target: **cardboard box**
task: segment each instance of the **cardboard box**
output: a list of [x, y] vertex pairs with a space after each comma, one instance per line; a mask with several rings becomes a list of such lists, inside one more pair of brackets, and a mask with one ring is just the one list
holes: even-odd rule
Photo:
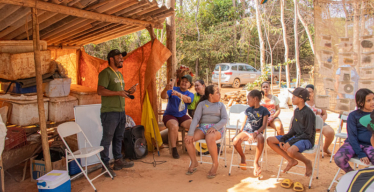
[[[30, 167], [31, 181], [36, 182], [38, 178], [46, 174], [45, 161], [39, 160], [35, 160], [36, 156], [35, 156], [30, 159]], [[52, 162], [52, 169], [55, 170], [66, 170], [66, 159], [63, 157], [62, 159], [58, 161]]]

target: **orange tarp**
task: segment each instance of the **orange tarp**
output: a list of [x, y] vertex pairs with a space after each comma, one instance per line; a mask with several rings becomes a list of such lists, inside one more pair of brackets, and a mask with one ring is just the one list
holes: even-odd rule
[[[171, 56], [171, 52], [160, 42], [157, 39], [147, 43], [141, 47], [133, 51], [124, 57], [123, 68], [119, 70], [123, 75], [125, 83], [125, 89], [127, 90], [132, 86], [139, 82], [136, 92], [134, 93], [135, 99], [126, 99], [125, 106], [125, 110], [127, 115], [131, 116], [137, 125], [141, 124], [142, 109], [141, 111], [145, 94], [145, 90], [148, 90], [149, 99], [156, 116], [157, 118], [157, 108], [155, 76], [158, 71], [166, 60]], [[93, 57], [82, 51], [79, 70], [81, 79], [81, 85], [97, 89], [99, 72], [108, 66], [108, 61]]]

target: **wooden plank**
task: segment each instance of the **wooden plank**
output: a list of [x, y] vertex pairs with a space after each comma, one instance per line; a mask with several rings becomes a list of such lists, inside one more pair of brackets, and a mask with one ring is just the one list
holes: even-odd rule
[[47, 49], [79, 49], [82, 47], [80, 46], [56, 46], [52, 45], [47, 47], [49, 48]]
[[117, 16], [124, 14], [128, 12], [137, 8], [138, 6], [146, 4], [145, 0], [141, 0], [143, 1], [136, 2], [136, 4], [134, 4], [116, 13]]
[[0, 2], [0, 9], [1, 9], [7, 4], [1, 4]]
[[[69, 24], [70, 26], [70, 24], [74, 25], [78, 22], [84, 21], [82, 19], [74, 16], [67, 16], [67, 17], [55, 23], [54, 23], [41, 31], [40, 32], [41, 39], [44, 39], [49, 37], [50, 36], [49, 33], [54, 32], [57, 30], [62, 29], [63, 29]], [[51, 33], [54, 34], [56, 33]]]
[[52, 12], [56, 12], [69, 15], [90, 19], [106, 22], [116, 23], [123, 24], [127, 24], [139, 26], [145, 26], [153, 23], [151, 22], [132, 19], [103, 14], [93, 12], [65, 6], [46, 2], [38, 1], [37, 2], [33, 0], [0, 0], [0, 3], [4, 3], [23, 6], [32, 7], [43, 10]]
[[[78, 42], [75, 43], [78, 45], [84, 45], [89, 43], [93, 43], [99, 41], [103, 39], [107, 39], [112, 40], [109, 38], [113, 37], [112, 39], [122, 36], [120, 35], [124, 33], [127, 34], [129, 34], [128, 31], [133, 31], [135, 29], [139, 28], [144, 29], [144, 28], [133, 26], [127, 26], [129, 27], [122, 30], [120, 31], [122, 32], [117, 32], [111, 33], [109, 32], [105, 34], [103, 34], [99, 36], [92, 37], [89, 39], [82, 40]], [[101, 41], [104, 42], [106, 41]]]
[[89, 23], [85, 25], [84, 25], [81, 27], [74, 29], [76, 30], [69, 30], [71, 29], [67, 30], [71, 32], [64, 33], [63, 37], [60, 37], [49, 40], [47, 40], [47, 43], [50, 44], [56, 43], [61, 41], [62, 40], [70, 38], [70, 37], [82, 32], [83, 31], [90, 29], [93, 26]]
[[126, 1], [123, 2], [125, 3], [120, 4], [113, 8], [103, 13], [108, 14], [112, 14], [120, 11], [132, 5], [138, 3], [135, 1], [130, 1], [132, 2]]
[[110, 40], [123, 36], [139, 31], [144, 29], [144, 27], [135, 27], [137, 28], [132, 28], [134, 29], [127, 30], [121, 33], [116, 33], [112, 35], [105, 37], [99, 39], [91, 42], [87, 42], [81, 44], [83, 45], [87, 45], [85, 44], [92, 43], [97, 44], [108, 41], [109, 40]]
[[41, 135], [42, 145], [43, 150], [44, 160], [46, 164], [46, 172], [50, 172], [52, 169], [51, 159], [50, 155], [48, 139], [47, 131], [46, 126], [46, 122], [44, 104], [43, 95], [41, 67], [41, 56], [39, 46], [40, 48], [39, 29], [39, 24], [37, 19], [36, 8], [32, 8], [33, 36], [34, 49], [35, 69], [36, 74], [37, 92], [38, 109], [39, 115], [39, 119]]
[[124, 25], [110, 24], [110, 25], [103, 27], [100, 29], [93, 31], [91, 31], [91, 32], [87, 34], [88, 33], [84, 32], [84, 35], [78, 34], [80, 35], [76, 35], [80, 37], [73, 39], [65, 41], [63, 42], [70, 43], [68, 44], [73, 43], [80, 41], [83, 41], [81, 40], [85, 39], [96, 36], [96, 35], [100, 35], [104, 32], [111, 30], [112, 30], [121, 26], [123, 26]]
[[109, 29], [103, 32], [102, 32], [98, 35], [93, 35], [82, 38], [76, 41], [71, 42], [69, 43], [74, 43], [75, 45], [75, 43], [79, 44], [84, 41], [89, 41], [93, 40], [91, 41], [98, 39], [101, 35], [101, 37], [104, 36], [111, 35], [111, 34], [120, 32], [128, 29], [129, 28], [134, 27], [132, 26], [125, 25], [125, 26], [114, 28], [116, 29]]
[[20, 9], [20, 6], [18, 5], [9, 4], [11, 5], [7, 5], [3, 7], [0, 11], [0, 18], [2, 18], [2, 20], [10, 15], [19, 9]]
[[113, 0], [106, 0], [108, 1], [104, 1], [90, 6], [84, 9], [87, 10], [93, 10], [108, 3], [115, 1]]
[[1, 21], [0, 24], [0, 31], [4, 30], [7, 27], [11, 25], [23, 17], [30, 13], [30, 8], [26, 7], [21, 7], [20, 9], [10, 15], [6, 18]]

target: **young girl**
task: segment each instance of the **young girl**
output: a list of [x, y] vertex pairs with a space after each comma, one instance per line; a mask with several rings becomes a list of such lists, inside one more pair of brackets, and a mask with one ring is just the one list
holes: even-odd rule
[[263, 82], [261, 86], [261, 88], [264, 93], [264, 97], [261, 101], [260, 104], [266, 108], [267, 108], [271, 115], [270, 116], [268, 119], [267, 125], [276, 130], [278, 135], [284, 135], [284, 131], [282, 123], [278, 116], [280, 115], [281, 110], [279, 106], [280, 101], [279, 100], [277, 97], [269, 93], [270, 91], [270, 86], [269, 82]]
[[238, 135], [234, 138], [233, 143], [235, 148], [241, 157], [241, 161], [240, 165], [242, 170], [246, 170], [246, 159], [244, 154], [242, 150], [241, 144], [243, 141], [247, 141], [252, 142], [257, 141], [257, 146], [254, 163], [254, 170], [253, 172], [254, 176], [259, 176], [261, 172], [261, 168], [258, 162], [264, 147], [264, 138], [262, 134], [266, 127], [270, 113], [266, 108], [260, 105], [260, 102], [262, 98], [264, 93], [257, 90], [253, 90], [248, 94], [247, 99], [248, 105], [251, 106], [247, 108], [245, 112], [246, 113], [245, 122], [242, 126]]
[[366, 118], [374, 109], [374, 94], [371, 90], [367, 89], [361, 89], [357, 91], [355, 96], [357, 109], [349, 114], [347, 122], [347, 129], [348, 137], [345, 142], [340, 148], [337, 152], [334, 159], [336, 164], [347, 173], [353, 170], [348, 162], [352, 157], [356, 156], [364, 163], [368, 165], [370, 162], [374, 164], [374, 149], [371, 145], [371, 133], [365, 126], [360, 123], [360, 118]]

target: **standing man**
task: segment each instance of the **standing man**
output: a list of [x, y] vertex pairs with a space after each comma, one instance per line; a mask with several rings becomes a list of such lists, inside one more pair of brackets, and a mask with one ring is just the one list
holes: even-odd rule
[[[102, 103], [101, 110], [101, 119], [103, 130], [102, 140], [100, 145], [104, 147], [104, 150], [100, 152], [101, 158], [105, 165], [114, 178], [116, 175], [113, 170], [121, 170], [123, 168], [128, 168], [134, 166], [133, 162], [122, 161], [122, 140], [123, 140], [126, 122], [125, 105], [125, 98], [129, 98], [129, 95], [134, 93], [136, 89], [136, 86], [131, 87], [128, 91], [124, 90], [125, 85], [122, 74], [117, 70], [123, 67], [123, 58], [121, 52], [116, 49], [109, 51], [107, 57], [109, 66], [107, 68], [100, 72], [99, 76], [97, 93], [101, 96]], [[112, 141], [112, 147], [113, 155], [115, 160], [113, 169], [109, 166], [109, 148]], [[105, 168], [102, 168], [102, 172], [105, 172]], [[107, 173], [106, 176], [110, 176]]]

